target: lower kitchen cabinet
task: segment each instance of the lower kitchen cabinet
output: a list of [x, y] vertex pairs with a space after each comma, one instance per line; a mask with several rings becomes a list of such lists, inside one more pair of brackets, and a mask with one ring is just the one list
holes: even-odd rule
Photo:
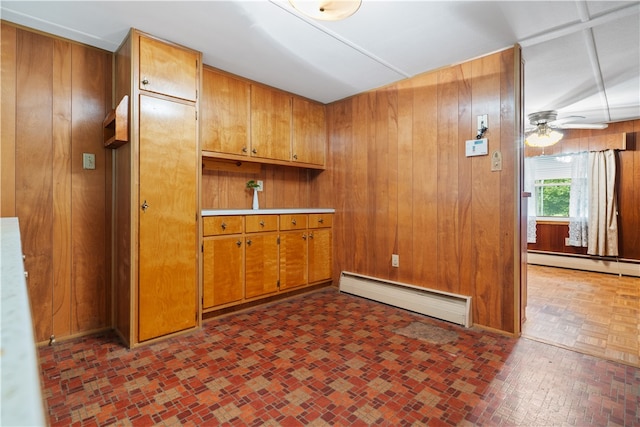
[[328, 228], [309, 230], [308, 241], [308, 282], [311, 284], [327, 280], [331, 280], [332, 274], [332, 230]]
[[302, 286], [307, 284], [307, 261], [308, 257], [307, 250], [307, 230], [303, 231], [289, 231], [280, 233], [280, 260], [279, 264], [280, 270], [280, 289], [283, 290]]
[[332, 277], [332, 214], [295, 214], [267, 215], [205, 216], [203, 223], [203, 294], [202, 303], [204, 312], [213, 311], [310, 285], [330, 281]]
[[308, 281], [310, 284], [330, 280], [332, 276], [332, 223], [333, 215], [329, 214], [310, 214], [308, 220]]
[[278, 291], [278, 237], [277, 233], [271, 233], [269, 234], [255, 234], [247, 236], [245, 254], [246, 254], [245, 265], [245, 298], [249, 299], [260, 296], [271, 294]]
[[203, 247], [202, 266], [203, 276], [202, 283], [203, 287], [202, 300], [203, 310], [226, 305], [243, 300], [244, 268], [244, 260], [245, 240], [243, 234], [244, 224], [242, 216], [218, 216], [203, 218]]
[[206, 237], [203, 241], [203, 309], [206, 309], [242, 300], [244, 276], [243, 266], [244, 256], [244, 238], [239, 236], [231, 237]]

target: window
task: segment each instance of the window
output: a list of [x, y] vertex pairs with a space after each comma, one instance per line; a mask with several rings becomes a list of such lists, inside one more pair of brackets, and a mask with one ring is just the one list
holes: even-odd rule
[[537, 217], [569, 218], [569, 208], [572, 167], [575, 156], [571, 155], [562, 155], [560, 156], [540, 156], [533, 158], [527, 164], [533, 169], [530, 176], [533, 178], [534, 188], [532, 192], [535, 199], [535, 213]]
[[543, 179], [535, 181], [535, 186], [536, 208], [537, 206], [536, 216], [541, 217], [569, 217], [569, 203], [571, 178], [561, 178], [559, 179]]

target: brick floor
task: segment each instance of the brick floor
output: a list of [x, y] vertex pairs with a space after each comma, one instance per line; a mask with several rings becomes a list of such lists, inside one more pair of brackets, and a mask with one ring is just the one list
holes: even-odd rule
[[[291, 426], [382, 425], [591, 426], [640, 426], [640, 369], [523, 338], [518, 340], [474, 328], [467, 329], [327, 289], [208, 321], [202, 331], [131, 350], [124, 348], [113, 334], [99, 335], [72, 340], [39, 349], [46, 408], [52, 425], [212, 425]], [[434, 337], [411, 338], [403, 330], [419, 321]]]

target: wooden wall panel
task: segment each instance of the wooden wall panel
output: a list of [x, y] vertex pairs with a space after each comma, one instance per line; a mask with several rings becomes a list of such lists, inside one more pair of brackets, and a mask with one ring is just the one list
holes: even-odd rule
[[320, 206], [310, 198], [310, 193], [308, 172], [304, 169], [292, 167], [286, 167], [270, 165], [263, 165], [259, 174], [204, 170], [202, 176], [202, 193], [201, 197], [203, 209], [252, 209], [253, 191], [246, 188], [247, 180], [263, 180], [264, 191], [258, 193], [260, 209], [277, 208], [323, 207], [330, 206]]
[[[132, 139], [132, 128], [138, 125], [134, 123], [129, 123], [129, 138], [130, 142], [118, 148], [113, 154], [113, 174], [114, 188], [118, 188], [113, 199], [115, 214], [113, 235], [115, 235], [113, 245], [114, 267], [112, 271], [114, 284], [113, 289], [114, 314], [113, 324], [117, 332], [120, 333], [125, 343], [131, 343], [131, 323], [133, 307], [130, 290], [133, 286], [130, 282], [132, 265], [131, 256], [131, 227], [132, 217], [131, 209], [122, 207], [130, 207], [132, 203], [131, 185], [132, 175], [132, 155], [131, 151]], [[115, 93], [114, 106], [125, 96], [130, 96], [130, 105], [134, 101], [131, 97], [131, 87], [133, 83], [131, 60], [131, 37], [127, 37], [116, 54], [115, 62], [114, 89]]]
[[[515, 267], [515, 251], [520, 250], [515, 243], [518, 180], [516, 174], [520, 140], [515, 136], [516, 100], [514, 70], [514, 50], [510, 49], [451, 68], [424, 74], [381, 89], [336, 102], [328, 106], [330, 153], [328, 170], [336, 193], [331, 200], [320, 200], [337, 209], [334, 221], [334, 280], [344, 270], [472, 296], [474, 300], [474, 323], [515, 333], [514, 310], [517, 306], [513, 292], [520, 279]], [[490, 131], [488, 135], [490, 150], [500, 150], [503, 155], [503, 171], [492, 173], [489, 156], [467, 158], [464, 153], [464, 141], [476, 137], [475, 115], [489, 114]], [[392, 252], [400, 254], [400, 266], [397, 270], [387, 266]]]
[[[109, 262], [110, 242], [107, 209], [110, 182], [105, 150], [102, 143], [102, 121], [111, 105], [111, 57], [110, 53], [16, 27], [2, 22], [2, 144], [3, 166], [6, 159], [14, 160], [12, 170], [2, 168], [2, 216], [17, 216], [20, 221], [26, 269], [29, 273], [28, 285], [36, 341], [47, 341], [51, 335], [61, 338], [109, 327], [111, 323], [110, 311]], [[93, 171], [82, 171], [82, 152], [95, 152], [97, 169]], [[15, 209], [11, 207], [13, 197]]]
[[[438, 90], [437, 73], [427, 73], [413, 79], [413, 121], [412, 130], [413, 150], [412, 154], [413, 158], [412, 185], [413, 189], [412, 234], [413, 243], [412, 262], [413, 266], [412, 283], [424, 284], [430, 287], [437, 287], [437, 221], [438, 209], [437, 198], [438, 148], [439, 144], [437, 131], [438, 127]], [[399, 254], [402, 260], [403, 254]]]
[[397, 200], [398, 204], [397, 219], [397, 241], [395, 245], [395, 253], [404, 255], [401, 260], [401, 268], [395, 269], [392, 277], [396, 277], [398, 282], [412, 283], [414, 270], [413, 251], [414, 245], [412, 224], [413, 220], [413, 172], [416, 162], [413, 155], [413, 116], [414, 94], [411, 80], [406, 80], [397, 84], [398, 91], [397, 150], [398, 154], [397, 185]]
[[[398, 209], [399, 196], [398, 181], [398, 171], [401, 166], [398, 162], [399, 157], [398, 138], [399, 140], [398, 123], [398, 92], [397, 87], [393, 86], [393, 90], [385, 91], [385, 101], [387, 104], [386, 116], [382, 118], [386, 123], [387, 147], [388, 145], [387, 161], [388, 175], [385, 194], [387, 199], [388, 213], [385, 226], [386, 228], [386, 244], [388, 248], [387, 252], [382, 254], [382, 258], [381, 265], [383, 265], [389, 278], [397, 281], [398, 269], [391, 266], [391, 261], [388, 253], [398, 253]], [[380, 136], [384, 137], [385, 133]]]
[[[106, 209], [105, 190], [107, 186], [106, 154], [111, 152], [104, 149], [102, 121], [109, 110], [105, 110], [105, 98], [111, 99], [111, 92], [105, 92], [105, 82], [110, 80], [111, 55], [78, 45], [72, 45], [73, 62], [72, 77], [73, 85], [71, 102], [73, 114], [72, 121], [71, 155], [73, 235], [72, 240], [73, 268], [72, 279], [73, 332], [76, 333], [108, 326], [110, 322], [110, 293], [108, 289], [107, 274], [110, 266], [106, 264], [105, 241], [108, 237], [106, 233]], [[82, 163], [83, 153], [95, 154], [95, 170], [84, 170]]]
[[58, 337], [70, 335], [72, 331], [71, 302], [72, 262], [72, 201], [71, 196], [72, 184], [71, 163], [72, 157], [70, 141], [72, 134], [72, 105], [71, 101], [72, 87], [72, 79], [71, 66], [72, 56], [70, 44], [56, 39], [54, 43], [53, 86], [53, 114], [56, 119], [53, 124], [53, 147], [54, 151], [53, 166], [54, 193], [53, 198], [54, 205], [53, 214], [54, 223], [53, 238], [53, 264], [54, 268], [53, 287], [53, 318], [52, 333]]
[[[456, 243], [460, 254], [458, 262], [459, 274], [459, 292], [464, 295], [474, 295], [474, 276], [476, 268], [476, 260], [471, 242], [473, 237], [472, 218], [472, 184], [473, 180], [472, 169], [466, 164], [467, 160], [464, 149], [460, 149], [458, 157], [460, 165], [458, 169], [458, 201], [460, 238]], [[460, 74], [458, 90], [459, 113], [458, 128], [459, 144], [477, 131], [470, 106], [472, 105], [472, 65], [470, 61], [459, 65]]]
[[528, 243], [527, 248], [529, 250], [535, 250], [561, 253], [586, 255], [588, 249], [586, 248], [570, 246], [566, 246], [565, 239], [569, 237], [569, 227], [567, 222], [538, 222], [536, 226], [536, 243]]
[[[474, 319], [483, 319], [484, 325], [500, 329], [500, 320], [503, 309], [501, 295], [504, 278], [500, 255], [503, 249], [500, 245], [501, 221], [500, 174], [491, 173], [490, 156], [478, 156], [465, 159], [466, 166], [472, 168], [472, 206], [471, 217], [473, 234], [471, 241], [475, 263], [474, 281], [475, 287]], [[488, 113], [490, 131], [486, 135], [489, 139], [489, 153], [500, 148], [500, 54], [485, 57], [472, 61], [472, 118]], [[473, 139], [472, 135], [464, 139]]]
[[442, 288], [450, 292], [459, 292], [460, 288], [458, 243], [459, 239], [458, 216], [458, 165], [459, 161], [458, 126], [458, 108], [459, 102], [458, 95], [459, 67], [450, 67], [438, 72], [438, 104], [437, 108], [438, 114], [437, 138], [439, 142], [437, 152], [437, 249], [437, 276], [436, 281], [441, 284]]
[[53, 40], [44, 36], [20, 30], [17, 35], [16, 128], [16, 178], [15, 183], [16, 205], [16, 215], [19, 219], [25, 259], [25, 267], [29, 274], [28, 286], [36, 340], [40, 341], [48, 338], [52, 331], [52, 298], [53, 248], [52, 235], [53, 231], [52, 168], [53, 155], [52, 142], [52, 105], [53, 81], [52, 77], [53, 49]]
[[[500, 150], [503, 158], [516, 160], [503, 162], [501, 171], [491, 171], [492, 175], [496, 175], [500, 180], [500, 213], [501, 217], [499, 233], [500, 263], [502, 270], [502, 278], [501, 303], [502, 307], [514, 306], [514, 310], [502, 309], [499, 325], [515, 324], [517, 318], [519, 327], [519, 314], [515, 306], [516, 290], [519, 294], [521, 288], [520, 264], [520, 253], [521, 249], [519, 228], [521, 188], [521, 180], [514, 177], [521, 177], [519, 166], [522, 162], [521, 155], [520, 121], [519, 116], [520, 106], [516, 101], [516, 94], [520, 91], [520, 87], [516, 87], [520, 77], [515, 64], [520, 64], [521, 58], [519, 50], [502, 51], [500, 58]], [[492, 151], [488, 154], [491, 161]], [[525, 282], [522, 287], [527, 287]]]

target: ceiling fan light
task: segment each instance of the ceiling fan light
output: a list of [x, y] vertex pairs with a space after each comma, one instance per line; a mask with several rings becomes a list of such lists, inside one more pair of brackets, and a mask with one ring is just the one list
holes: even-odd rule
[[542, 148], [551, 146], [555, 144], [560, 141], [563, 137], [562, 133], [555, 130], [545, 127], [544, 130], [540, 131], [537, 130], [532, 132], [527, 136], [524, 143], [532, 147]]
[[298, 11], [314, 19], [330, 21], [336, 21], [344, 19], [352, 15], [360, 8], [361, 0], [289, 0], [289, 3]]

